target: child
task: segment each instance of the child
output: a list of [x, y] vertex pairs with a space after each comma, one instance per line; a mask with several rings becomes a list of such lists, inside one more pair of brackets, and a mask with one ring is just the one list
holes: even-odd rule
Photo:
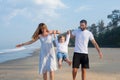
[[65, 37], [64, 36], [60, 36], [59, 39], [60, 40], [57, 40], [55, 35], [54, 34], [55, 40], [55, 41], [57, 49], [57, 56], [59, 69], [61, 69], [62, 65], [62, 62], [63, 60], [66, 61], [70, 66], [72, 62], [69, 60], [68, 55], [68, 45], [70, 37], [70, 31], [67, 32], [66, 40], [65, 42]]
[[29, 41], [21, 44], [18, 44], [17, 47], [22, 47], [20, 46], [28, 45], [33, 43], [39, 39], [40, 39], [41, 43], [40, 57], [39, 64], [39, 73], [42, 74], [43, 74], [43, 76], [44, 80], [47, 80], [47, 72], [50, 72], [50, 80], [54, 80], [54, 71], [57, 70], [56, 62], [55, 51], [53, 45], [52, 38], [52, 34], [59, 34], [54, 32], [57, 32], [55, 31], [50, 31], [48, 30], [46, 25], [44, 23], [40, 23], [38, 27], [34, 33], [32, 37], [32, 40]]

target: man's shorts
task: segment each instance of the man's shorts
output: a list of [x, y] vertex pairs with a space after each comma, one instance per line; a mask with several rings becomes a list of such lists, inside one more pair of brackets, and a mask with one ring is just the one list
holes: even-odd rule
[[59, 52], [57, 54], [57, 58], [58, 60], [62, 59], [62, 60], [66, 61], [66, 60], [68, 57], [67, 53], [63, 53]]
[[82, 68], [89, 68], [89, 61], [88, 54], [80, 53], [74, 52], [73, 60], [72, 67], [75, 68], [79, 68], [80, 64]]

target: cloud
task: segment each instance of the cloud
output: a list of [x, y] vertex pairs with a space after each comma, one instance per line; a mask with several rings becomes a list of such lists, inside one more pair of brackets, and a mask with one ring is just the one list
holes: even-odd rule
[[81, 6], [76, 9], [75, 8], [75, 12], [80, 12], [87, 11], [92, 9], [92, 7], [87, 5], [82, 5], [84, 6]]
[[[5, 20], [9, 21], [10, 20], [19, 15], [20, 15], [24, 16], [27, 12], [27, 9], [25, 8], [21, 9], [13, 9], [12, 12], [9, 13], [5, 18]], [[27, 16], [28, 16], [28, 15], [27, 14]]]
[[5, 1], [1, 1], [3, 9], [1, 10], [3, 10], [1, 14], [0, 12], [1, 15], [2, 13], [3, 20], [5, 20], [7, 22], [6, 20], [10, 21], [10, 20], [14, 19], [14, 17], [24, 16], [22, 17], [30, 19], [33, 21], [37, 21], [38, 19], [38, 21], [42, 19], [46, 19], [49, 18], [53, 19], [53, 17], [56, 18], [54, 17], [58, 17], [61, 15], [58, 13], [57, 12], [58, 9], [63, 9], [67, 7], [63, 2], [60, 1], [62, 0], [10, 0], [12, 1], [7, 0]]
[[35, 3], [39, 5], [44, 5], [49, 7], [50, 8], [56, 9], [57, 8], [66, 8], [66, 5], [61, 2], [61, 0], [34, 0]]

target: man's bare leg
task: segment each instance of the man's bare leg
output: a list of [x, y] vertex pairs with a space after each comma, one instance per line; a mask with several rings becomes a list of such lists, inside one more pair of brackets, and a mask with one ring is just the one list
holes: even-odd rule
[[73, 68], [72, 74], [73, 78], [73, 80], [76, 80], [76, 76], [77, 74], [78, 68]]
[[81, 69], [82, 72], [81, 77], [82, 75], [82, 80], [86, 80], [86, 69], [84, 68]]

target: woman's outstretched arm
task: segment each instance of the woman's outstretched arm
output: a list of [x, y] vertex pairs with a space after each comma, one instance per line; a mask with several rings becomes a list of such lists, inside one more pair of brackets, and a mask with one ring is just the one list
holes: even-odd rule
[[33, 39], [31, 40], [27, 42], [26, 42], [16, 45], [16, 47], [21, 47], [27, 45], [29, 45], [37, 41], [38, 39], [35, 40]]

